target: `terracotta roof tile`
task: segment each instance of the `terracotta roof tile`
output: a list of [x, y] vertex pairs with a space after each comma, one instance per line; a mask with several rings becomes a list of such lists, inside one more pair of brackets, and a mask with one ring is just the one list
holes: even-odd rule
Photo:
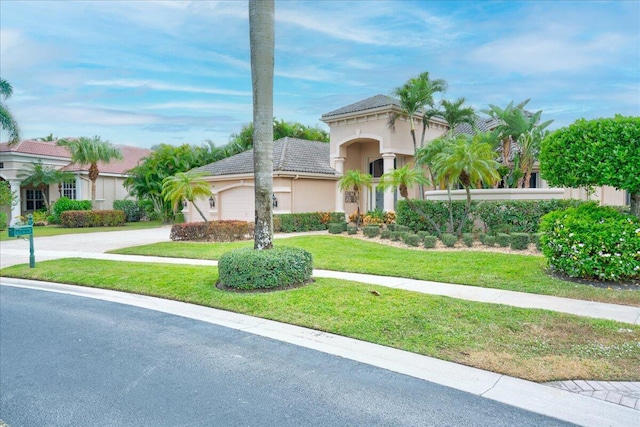
[[[24, 140], [11, 147], [6, 143], [0, 143], [0, 153], [30, 154], [37, 156], [55, 157], [70, 160], [70, 153], [66, 147], [58, 146], [55, 141], [46, 141]], [[151, 150], [144, 148], [121, 145], [116, 145], [122, 152], [123, 156], [123, 160], [117, 160], [106, 164], [99, 162], [98, 167], [101, 173], [125, 174], [129, 170], [138, 165], [140, 161], [151, 153]], [[90, 165], [82, 165], [70, 164], [62, 169], [73, 171], [87, 171]]]

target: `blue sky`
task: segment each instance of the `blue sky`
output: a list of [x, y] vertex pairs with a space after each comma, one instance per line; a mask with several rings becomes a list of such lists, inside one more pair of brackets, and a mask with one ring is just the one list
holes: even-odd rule
[[[501, 107], [530, 98], [529, 110], [544, 110], [543, 119], [555, 119], [552, 128], [564, 127], [577, 119], [640, 114], [640, 2], [632, 1], [415, 2], [411, 1], [288, 1], [276, 1], [276, 40], [274, 114], [277, 118], [325, 127], [319, 120], [322, 114], [379, 93], [390, 95], [395, 87], [423, 71], [448, 82], [447, 100], [465, 96], [469, 104], [480, 110], [492, 103]], [[159, 143], [200, 145], [206, 138], [220, 145], [227, 143], [230, 135], [252, 120], [252, 97], [248, 33], [248, 7], [245, 1], [25, 1], [0, 0], [0, 75], [14, 86], [14, 95], [6, 102], [20, 124], [24, 139], [50, 135], [61, 137], [98, 135], [114, 143], [149, 147]]]

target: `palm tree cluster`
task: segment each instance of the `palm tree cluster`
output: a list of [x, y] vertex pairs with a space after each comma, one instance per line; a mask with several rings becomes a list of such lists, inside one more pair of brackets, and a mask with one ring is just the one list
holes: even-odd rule
[[6, 100], [11, 97], [13, 93], [13, 89], [10, 83], [5, 80], [0, 78], [0, 129], [7, 131], [9, 135], [9, 145], [17, 144], [20, 140], [20, 134], [19, 127], [9, 108], [5, 103]]

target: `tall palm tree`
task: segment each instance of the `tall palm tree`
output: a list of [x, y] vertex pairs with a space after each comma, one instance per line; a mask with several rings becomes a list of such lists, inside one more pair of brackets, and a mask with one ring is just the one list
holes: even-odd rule
[[[443, 92], [447, 89], [447, 84], [445, 80], [439, 79], [431, 80], [428, 72], [424, 72], [419, 75], [410, 79], [403, 85], [394, 89], [394, 95], [398, 97], [403, 111], [401, 115], [408, 117], [410, 124], [410, 130], [415, 154], [418, 149], [415, 128], [414, 115], [423, 110], [428, 106], [433, 106], [433, 95], [438, 92]], [[420, 140], [420, 148], [424, 144], [425, 132], [427, 124], [423, 117], [423, 123], [422, 134]], [[392, 115], [389, 120], [389, 127], [393, 129], [395, 125], [398, 115]]]
[[68, 148], [71, 155], [71, 162], [82, 166], [89, 165], [89, 172], [88, 176], [91, 182], [91, 198], [92, 206], [95, 210], [96, 190], [96, 182], [99, 175], [98, 162], [108, 163], [112, 160], [121, 160], [123, 157], [119, 148], [115, 147], [107, 141], [102, 141], [98, 135], [91, 138], [83, 137], [75, 139], [63, 139], [58, 141], [57, 144]]
[[443, 136], [433, 140], [428, 144], [420, 148], [416, 154], [416, 161], [418, 165], [426, 166], [430, 175], [432, 187], [434, 190], [438, 188], [438, 184], [444, 185], [436, 178], [434, 172], [434, 160], [437, 155], [450, 149], [451, 143], [451, 138], [448, 136]]
[[275, 6], [273, 0], [249, 0], [250, 42], [253, 97], [253, 118], [254, 134], [253, 138], [255, 191], [255, 218], [254, 249], [262, 250], [273, 248], [273, 209], [272, 205], [273, 183], [273, 78], [274, 74], [275, 22]]
[[497, 128], [504, 134], [517, 143], [517, 152], [522, 173], [522, 177], [520, 177], [517, 184], [518, 188], [529, 188], [530, 184], [530, 179], [534, 163], [539, 153], [542, 140], [549, 132], [545, 130], [554, 120], [550, 120], [540, 123], [540, 119], [542, 114], [542, 109], [533, 114], [528, 114], [522, 109], [515, 109], [512, 113], [504, 118], [504, 123]]
[[14, 145], [20, 141], [20, 135], [19, 126], [4, 101], [11, 97], [13, 93], [13, 87], [5, 80], [0, 77], [0, 129], [8, 131], [9, 137], [9, 145]]
[[164, 199], [170, 203], [175, 213], [183, 200], [190, 201], [204, 221], [208, 223], [208, 220], [195, 202], [199, 198], [210, 198], [212, 194], [209, 183], [203, 178], [203, 174], [190, 171], [188, 172], [181, 172], [163, 179], [162, 186], [162, 195]]
[[451, 151], [438, 154], [434, 159], [434, 168], [438, 177], [447, 181], [450, 185], [459, 183], [465, 189], [467, 204], [457, 232], [461, 234], [471, 206], [471, 187], [483, 182], [491, 184], [500, 178], [497, 171], [499, 164], [494, 159], [494, 152], [489, 144], [481, 142], [478, 138], [464, 136], [456, 139]]
[[518, 181], [513, 177], [518, 178], [521, 174], [519, 167], [519, 160], [516, 160], [516, 166], [511, 164], [513, 143], [515, 142], [514, 138], [510, 133], [506, 124], [510, 119], [519, 110], [524, 112], [524, 108], [531, 99], [527, 99], [514, 106], [513, 100], [503, 109], [495, 105], [489, 104], [490, 109], [482, 111], [500, 123], [496, 129], [501, 142], [500, 146], [502, 157], [501, 164], [510, 171], [504, 178], [505, 186], [509, 185], [510, 181]]
[[339, 179], [338, 184], [341, 191], [352, 189], [356, 194], [357, 217], [356, 221], [356, 225], [359, 226], [360, 216], [360, 203], [361, 201], [360, 192], [362, 188], [371, 189], [372, 187], [372, 177], [369, 173], [364, 173], [359, 170], [349, 170]]
[[472, 107], [462, 107], [466, 100], [463, 96], [453, 101], [449, 101], [445, 99], [441, 100], [439, 108], [431, 108], [425, 112], [425, 122], [428, 126], [429, 121], [432, 117], [439, 116], [443, 118], [449, 127], [448, 135], [452, 135], [456, 127], [460, 124], [467, 123], [473, 127], [475, 127], [476, 114]]

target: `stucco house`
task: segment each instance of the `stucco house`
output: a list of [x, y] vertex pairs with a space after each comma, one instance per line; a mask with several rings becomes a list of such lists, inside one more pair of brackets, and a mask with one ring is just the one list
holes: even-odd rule
[[[274, 142], [274, 213], [296, 213], [320, 211], [344, 212], [348, 215], [356, 211], [357, 205], [338, 188], [338, 181], [344, 172], [355, 169], [373, 175], [373, 190], [362, 191], [359, 201], [361, 212], [377, 208], [393, 212], [399, 196], [394, 190], [379, 191], [375, 187], [383, 173], [413, 163], [414, 153], [409, 120], [401, 115], [402, 111], [398, 99], [380, 94], [323, 114], [321, 120], [330, 127], [330, 144], [287, 138]], [[206, 174], [206, 179], [211, 182], [214, 195], [209, 201], [202, 200], [197, 202], [203, 212], [209, 212], [209, 219], [233, 219], [254, 221], [253, 150], [196, 169]], [[540, 177], [536, 164], [529, 189], [472, 190], [474, 199], [531, 199], [570, 198], [599, 200], [601, 204], [624, 205], [626, 194], [609, 187], [595, 188], [595, 192], [589, 196], [584, 189], [551, 188]], [[445, 121], [435, 116], [427, 125], [425, 137], [425, 145], [449, 130]], [[482, 131], [490, 130], [498, 124], [492, 119], [477, 117], [476, 127]], [[433, 200], [447, 200], [446, 190], [427, 190], [424, 197]], [[196, 211], [187, 206], [184, 211], [187, 221], [202, 221]], [[455, 133], [472, 133], [471, 125], [464, 124], [455, 129]], [[422, 129], [422, 117], [416, 113], [414, 120], [418, 136]], [[452, 191], [454, 199], [463, 199], [465, 195], [463, 190]], [[419, 197], [418, 187], [410, 189], [410, 197]], [[391, 116], [398, 116], [392, 129], [388, 126]]]
[[[59, 186], [55, 184], [45, 189], [48, 200], [52, 202], [63, 196], [78, 200], [90, 200], [90, 182], [88, 176], [89, 165], [82, 166], [71, 163], [71, 157], [67, 148], [57, 145], [55, 141], [24, 140], [10, 147], [5, 143], [0, 144], [0, 180], [9, 182], [12, 190], [16, 192], [19, 198], [18, 203], [8, 212], [10, 221], [22, 215], [26, 215], [45, 206], [42, 191], [37, 188], [23, 185], [18, 175], [23, 170], [31, 163], [42, 161], [43, 165], [71, 172], [75, 175], [75, 181]], [[134, 167], [146, 156], [152, 151], [148, 149], [128, 146], [117, 146], [122, 152], [124, 160], [115, 160], [107, 164], [98, 163], [100, 174], [96, 183], [96, 203], [98, 209], [112, 209], [114, 200], [124, 199], [128, 197], [128, 193], [122, 184], [127, 176], [127, 171]]]

